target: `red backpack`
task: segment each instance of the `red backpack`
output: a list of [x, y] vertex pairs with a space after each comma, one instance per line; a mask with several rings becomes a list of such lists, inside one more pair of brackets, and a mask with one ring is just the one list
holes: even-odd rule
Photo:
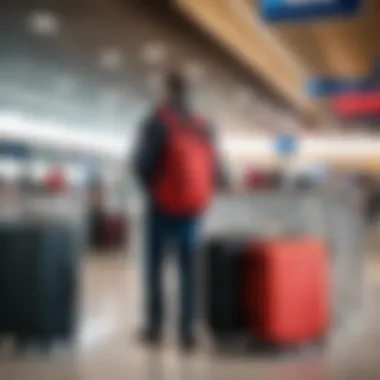
[[160, 109], [160, 117], [168, 132], [168, 140], [166, 146], [162, 165], [158, 179], [155, 186], [154, 193], [156, 203], [159, 209], [166, 213], [176, 216], [189, 215], [201, 213], [205, 211], [211, 200], [214, 192], [214, 181], [215, 157], [212, 145], [206, 139], [201, 131], [202, 123], [194, 120], [183, 122], [174, 110], [167, 108]]

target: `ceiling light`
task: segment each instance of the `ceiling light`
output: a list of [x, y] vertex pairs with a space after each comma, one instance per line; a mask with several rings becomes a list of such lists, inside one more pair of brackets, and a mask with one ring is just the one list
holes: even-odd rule
[[0, 113], [0, 134], [11, 139], [16, 138], [38, 146], [58, 147], [64, 149], [70, 148], [73, 149], [79, 149], [85, 152], [96, 152], [109, 157], [122, 158], [126, 152], [126, 143], [124, 134], [106, 133], [98, 132], [84, 126], [74, 126], [70, 127], [57, 125], [45, 122], [41, 120], [25, 119], [21, 118], [17, 115], [7, 114]]
[[184, 72], [187, 77], [191, 80], [196, 82], [200, 81], [204, 78], [205, 74], [205, 70], [204, 69], [199, 63], [193, 62], [186, 62], [184, 65]]
[[166, 53], [164, 46], [162, 44], [155, 42], [156, 43], [151, 43], [145, 46], [142, 51], [142, 57], [144, 62], [151, 65], [155, 65], [162, 64], [165, 59]]
[[100, 64], [101, 66], [107, 70], [112, 71], [117, 71], [122, 69], [124, 65], [124, 55], [119, 49], [113, 48], [107, 48], [100, 52], [100, 58], [99, 56]]
[[33, 33], [40, 35], [49, 36], [53, 36], [58, 34], [60, 27], [60, 23], [56, 15], [48, 11], [35, 11], [30, 15], [28, 20], [28, 24]]

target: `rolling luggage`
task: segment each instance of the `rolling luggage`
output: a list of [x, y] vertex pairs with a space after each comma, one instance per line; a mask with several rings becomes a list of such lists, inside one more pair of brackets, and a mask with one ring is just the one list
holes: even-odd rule
[[297, 177], [295, 183], [295, 188], [296, 190], [305, 191], [313, 189], [316, 185], [316, 184], [311, 175], [301, 175]]
[[279, 190], [283, 186], [284, 178], [283, 174], [279, 171], [274, 171], [269, 174], [269, 189], [274, 190]]
[[261, 190], [268, 189], [269, 185], [270, 177], [269, 179], [269, 174], [261, 171], [251, 171], [247, 173], [245, 180], [245, 184], [248, 189], [253, 190]]
[[11, 327], [10, 325], [11, 321], [10, 311], [9, 309], [10, 293], [7, 287], [7, 283], [6, 279], [8, 275], [7, 270], [7, 260], [8, 256], [12, 251], [17, 240], [17, 230], [16, 226], [11, 223], [1, 223], [0, 226], [0, 294], [0, 338], [10, 333]]
[[206, 324], [213, 338], [217, 341], [222, 341], [226, 339], [233, 338], [243, 333], [242, 286], [242, 271], [243, 257], [249, 240], [245, 237], [229, 237], [221, 236], [209, 239], [206, 244], [204, 253], [205, 261], [205, 308]]
[[126, 218], [121, 214], [108, 214], [96, 210], [90, 213], [89, 223], [91, 247], [96, 250], [105, 250], [122, 249], [125, 243], [127, 243], [128, 233]]
[[90, 248], [95, 250], [99, 248], [101, 245], [101, 240], [102, 218], [102, 214], [99, 210], [96, 209], [90, 210], [88, 217], [89, 240], [89, 242]]
[[6, 307], [6, 328], [4, 332], [14, 337], [20, 345], [36, 342], [47, 347], [56, 340], [70, 341], [74, 332], [76, 312], [76, 296], [77, 292], [76, 275], [78, 243], [75, 238], [75, 234], [68, 228], [58, 225], [36, 225], [21, 224], [14, 227], [14, 231], [8, 236], [9, 245], [0, 251], [2, 266], [3, 278], [1, 282], [1, 298], [0, 303]]
[[288, 237], [252, 243], [245, 258], [244, 267], [244, 298], [245, 326], [249, 335], [261, 342], [271, 344], [277, 347], [291, 347], [315, 342], [324, 337], [329, 327], [330, 322], [329, 297], [329, 269], [328, 257], [325, 246], [318, 239], [303, 237]]
[[122, 214], [103, 214], [102, 216], [100, 232], [100, 248], [109, 249], [122, 249], [126, 241], [126, 235], [127, 231], [126, 220]]

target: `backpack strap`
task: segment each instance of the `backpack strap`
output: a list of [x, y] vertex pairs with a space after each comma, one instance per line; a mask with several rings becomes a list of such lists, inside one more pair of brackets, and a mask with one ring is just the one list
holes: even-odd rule
[[169, 107], [161, 107], [158, 112], [159, 117], [166, 127], [170, 129], [171, 131], [176, 130], [181, 127], [180, 126], [180, 120], [176, 112], [176, 111]]
[[175, 110], [168, 106], [159, 108], [159, 117], [170, 130], [175, 130], [179, 128], [183, 125], [190, 125], [195, 127], [200, 130], [204, 129], [207, 124], [204, 119], [198, 116], [191, 116], [188, 120], [184, 121], [180, 120], [180, 118], [178, 114]]

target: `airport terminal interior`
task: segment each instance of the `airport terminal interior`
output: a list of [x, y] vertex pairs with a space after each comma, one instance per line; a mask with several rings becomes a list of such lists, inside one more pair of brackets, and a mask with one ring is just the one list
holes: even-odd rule
[[[185, 380], [279, 379], [288, 380], [380, 380], [380, 133], [380, 97], [379, 32], [380, 1], [342, 0], [323, 1], [209, 0], [1, 0], [0, 7], [0, 380], [116, 380], [120, 379]], [[158, 184], [149, 192], [135, 171], [149, 154], [150, 138], [143, 140], [141, 133], [157, 108], [168, 96], [167, 73], [178, 72], [186, 84], [189, 108], [212, 128], [219, 163], [226, 178], [226, 185], [217, 187], [206, 211], [200, 213], [197, 247], [193, 253], [196, 302], [195, 345], [187, 351], [181, 344], [177, 330], [187, 274], [175, 245], [169, 247], [163, 260], [164, 316], [163, 338], [159, 345], [140, 338], [146, 317], [147, 285], [156, 272], [148, 264], [151, 206]], [[203, 148], [194, 139], [188, 167], [196, 163], [198, 179], [206, 172], [199, 162]], [[166, 216], [159, 200], [160, 225], [187, 224], [188, 218]], [[166, 166], [156, 164], [156, 179]]]

